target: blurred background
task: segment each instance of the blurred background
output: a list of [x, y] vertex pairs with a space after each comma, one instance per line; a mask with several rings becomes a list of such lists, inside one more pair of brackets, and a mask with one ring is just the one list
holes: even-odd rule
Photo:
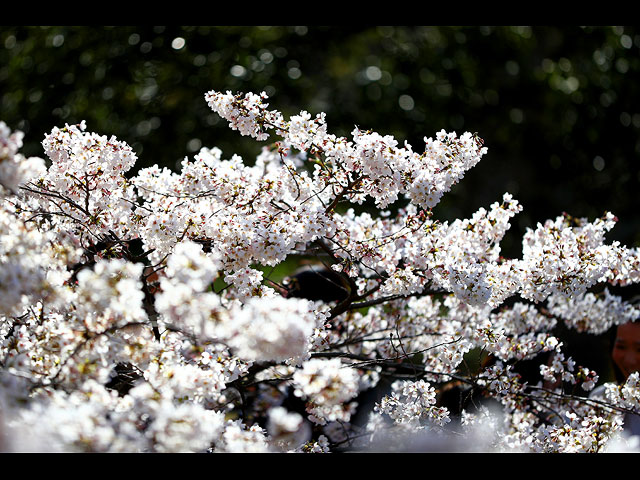
[[501, 199], [503, 192], [510, 192], [525, 206], [503, 243], [504, 256], [519, 257], [524, 230], [564, 212], [592, 220], [611, 210], [621, 221], [607, 237], [632, 247], [640, 245], [640, 218], [637, 211], [640, 186], [640, 28], [624, 26], [579, 27], [473, 26], [340, 26], [145, 26], [87, 27], [1, 26], [0, 31], [0, 120], [25, 133], [24, 154], [44, 157], [40, 143], [52, 127], [86, 120], [88, 130], [126, 140], [139, 156], [138, 167], [158, 165], [176, 169], [185, 156], [192, 157], [202, 147], [221, 147], [225, 159], [237, 153], [250, 162], [262, 145], [231, 130], [205, 103], [204, 94], [211, 89], [269, 94], [270, 107], [286, 114], [326, 112], [330, 132], [348, 137], [355, 125], [409, 142], [417, 152], [422, 149], [424, 136], [433, 137], [440, 130], [478, 132], [489, 152], [434, 209], [435, 217], [446, 221], [466, 216]]
[[476, 132], [484, 139], [489, 153], [433, 211], [442, 220], [468, 216], [482, 206], [487, 207], [508, 190], [525, 206], [504, 246], [508, 253], [518, 256], [523, 229], [565, 212], [593, 219], [609, 209], [621, 219], [609, 237], [636, 246], [640, 241], [637, 194], [640, 186], [640, 32], [637, 27], [524, 27], [520, 26], [410, 27], [389, 26], [345, 27], [300, 26], [186, 27], [143, 26], [91, 27], [18, 27], [0, 26], [0, 116], [11, 128], [25, 131], [25, 154], [42, 156], [41, 140], [52, 127], [86, 120], [88, 129], [127, 141], [139, 155], [139, 166], [161, 165], [175, 168], [185, 156], [192, 156], [203, 146], [220, 146], [226, 159], [236, 152], [250, 162], [261, 146], [231, 130], [207, 107], [203, 94], [210, 89], [269, 93], [271, 107], [287, 114], [326, 112], [330, 132], [348, 137], [355, 125], [406, 140], [419, 152], [425, 136], [433, 137], [439, 129]]

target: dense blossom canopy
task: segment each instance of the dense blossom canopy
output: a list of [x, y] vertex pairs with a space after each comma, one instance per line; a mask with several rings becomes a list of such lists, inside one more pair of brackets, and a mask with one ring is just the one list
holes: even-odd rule
[[[464, 449], [480, 430], [484, 441], [473, 449], [497, 451], [597, 451], [632, 447], [623, 431], [625, 413], [630, 415], [640, 402], [637, 373], [621, 385], [609, 384], [602, 399], [567, 391], [565, 383], [589, 392], [599, 381], [598, 373], [574, 363], [552, 331], [559, 321], [581, 332], [596, 333], [638, 318], [638, 307], [608, 292], [592, 293], [597, 284], [624, 286], [640, 281], [639, 249], [604, 240], [618, 219], [608, 212], [593, 221], [564, 214], [528, 230], [522, 241], [522, 258], [503, 258], [499, 244], [522, 207], [509, 193], [467, 219], [445, 222], [434, 219], [431, 209], [488, 152], [478, 134], [439, 131], [420, 153], [392, 137], [355, 128], [350, 139], [330, 134], [324, 115], [302, 112], [289, 118], [269, 107], [266, 94], [209, 91], [204, 100], [235, 130], [260, 142], [278, 136], [250, 163], [235, 155], [225, 160], [219, 148], [203, 148], [177, 172], [155, 166], [132, 172], [137, 156], [124, 141], [88, 132], [85, 123], [54, 128], [42, 143], [48, 161], [21, 156], [22, 134], [0, 124], [0, 422], [5, 450], [192, 452], [326, 452], [353, 449], [433, 448]], [[300, 255], [315, 257], [313, 268], [333, 271], [345, 295], [330, 301], [309, 300], [268, 279], [269, 269]], [[477, 399], [458, 410], [442, 400], [445, 392], [456, 389]], [[514, 368], [521, 360], [540, 360], [538, 375], [527, 379]], [[488, 360], [470, 370], [466, 358], [481, 351]], [[359, 208], [364, 204], [376, 207], [378, 214]], [[404, 203], [393, 213], [388, 209], [400, 200]]]

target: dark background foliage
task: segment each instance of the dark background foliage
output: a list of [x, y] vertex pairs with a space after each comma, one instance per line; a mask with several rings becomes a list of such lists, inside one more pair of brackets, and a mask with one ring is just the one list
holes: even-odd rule
[[156, 164], [176, 169], [185, 156], [193, 156], [202, 146], [221, 148], [226, 159], [237, 153], [250, 162], [261, 146], [231, 130], [207, 107], [203, 94], [210, 89], [269, 93], [271, 107], [287, 114], [326, 112], [330, 132], [348, 137], [355, 125], [407, 141], [419, 152], [425, 136], [433, 137], [440, 129], [477, 132], [484, 140], [489, 154], [434, 208], [435, 217], [445, 220], [468, 216], [500, 199], [504, 192], [510, 192], [525, 206], [502, 244], [505, 256], [520, 256], [520, 240], [526, 228], [565, 212], [592, 220], [609, 210], [621, 219], [608, 238], [630, 246], [640, 246], [640, 219], [637, 214], [640, 185], [640, 30], [636, 27], [516, 26], [271, 26], [119, 26], [111, 27], [29, 26], [4, 26], [0, 28], [0, 120], [26, 133], [24, 154], [42, 156], [41, 140], [52, 127], [86, 120], [88, 130], [115, 136], [131, 144], [139, 157], [138, 167]]
[[0, 116], [11, 128], [25, 130], [25, 153], [42, 156], [40, 141], [53, 126], [86, 120], [89, 130], [116, 136], [132, 145], [139, 156], [138, 166], [161, 165], [175, 168], [184, 157], [194, 155], [201, 146], [219, 146], [227, 158], [236, 152], [250, 161], [260, 146], [232, 131], [207, 107], [203, 94], [210, 89], [269, 93], [271, 107], [293, 115], [304, 109], [314, 114], [325, 111], [331, 133], [348, 136], [355, 126], [390, 134], [420, 150], [425, 136], [433, 137], [439, 129], [479, 132], [490, 152], [441, 203], [433, 213], [444, 220], [469, 215], [482, 206], [488, 206], [508, 190], [525, 206], [504, 246], [513, 255], [518, 255], [522, 229], [565, 212], [594, 219], [609, 209], [621, 219], [609, 237], [633, 246], [640, 242], [636, 195], [640, 182], [638, 163], [640, 152], [640, 33], [636, 27], [516, 27], [508, 26], [424, 27], [372, 26], [353, 27], [291, 26], [195, 27], [156, 26], [74, 27], [0, 27]]

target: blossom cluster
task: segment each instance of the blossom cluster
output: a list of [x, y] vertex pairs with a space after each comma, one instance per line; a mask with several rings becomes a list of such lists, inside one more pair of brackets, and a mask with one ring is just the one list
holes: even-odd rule
[[395, 423], [418, 423], [417, 428], [424, 428], [421, 422], [426, 420], [431, 423], [440, 426], [444, 425], [450, 422], [449, 413], [446, 408], [436, 406], [436, 394], [435, 389], [422, 379], [416, 382], [404, 381], [397, 381], [391, 386], [392, 390], [391, 395], [383, 398], [380, 404], [376, 405], [376, 411], [382, 414], [387, 414]]
[[[465, 448], [504, 451], [601, 451], [622, 446], [623, 416], [639, 410], [640, 383], [636, 374], [621, 386], [609, 386], [603, 402], [565, 392], [563, 382], [590, 392], [601, 380], [598, 373], [576, 364], [554, 333], [557, 325], [597, 335], [616, 325], [639, 319], [638, 307], [606, 289], [640, 282], [639, 250], [604, 239], [618, 220], [610, 212], [593, 221], [564, 214], [526, 231], [520, 258], [504, 258], [500, 246], [512, 220], [524, 208], [510, 193], [466, 218], [441, 222], [431, 209], [488, 151], [478, 134], [439, 131], [420, 152], [390, 136], [355, 128], [350, 139], [331, 134], [324, 113], [286, 116], [268, 106], [266, 94], [209, 91], [204, 96], [209, 106], [241, 134], [262, 142], [277, 136], [252, 162], [209, 146], [183, 161], [178, 172], [156, 166], [135, 170], [136, 154], [127, 142], [87, 131], [86, 123], [53, 128], [41, 143], [47, 160], [20, 155], [23, 135], [0, 122], [0, 435], [5, 450], [188, 452], [324, 452], [419, 445], [426, 449]], [[299, 294], [271, 274], [279, 267], [310, 260], [314, 269], [326, 271], [342, 295], [318, 301], [320, 290]], [[537, 377], [525, 377], [517, 369], [524, 360], [541, 360]], [[472, 403], [446, 402], [447, 392], [457, 391]]]

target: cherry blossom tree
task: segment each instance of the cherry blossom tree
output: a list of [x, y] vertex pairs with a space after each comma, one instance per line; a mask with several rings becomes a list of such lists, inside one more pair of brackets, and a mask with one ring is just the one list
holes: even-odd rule
[[[324, 114], [301, 113], [288, 118], [268, 105], [266, 94], [209, 91], [204, 101], [239, 133], [265, 145], [252, 162], [210, 147], [183, 161], [179, 173], [155, 166], [134, 171], [136, 155], [124, 141], [87, 131], [85, 123], [53, 128], [41, 143], [48, 161], [20, 154], [23, 134], [0, 122], [0, 446], [4, 451], [183, 452], [313, 452], [421, 450], [463, 450], [549, 452], [634, 450], [633, 438], [624, 433], [625, 417], [640, 408], [640, 380], [636, 372], [622, 384], [608, 384], [603, 397], [587, 396], [599, 380], [598, 373], [575, 363], [552, 332], [559, 323], [593, 335], [638, 318], [638, 306], [595, 286], [626, 286], [640, 281], [639, 250], [604, 239], [618, 219], [608, 212], [593, 220], [562, 215], [527, 231], [522, 241], [522, 258], [503, 258], [499, 244], [523, 206], [508, 193], [466, 219], [438, 221], [431, 209], [488, 151], [478, 134], [439, 131], [419, 152], [390, 136], [355, 128], [350, 139], [330, 134]], [[283, 283], [271, 280], [269, 272], [284, 262], [304, 257], [316, 259], [308, 268], [338, 293], [323, 300], [294, 290], [295, 275]], [[539, 374], [529, 379], [518, 372], [519, 361], [538, 360]], [[478, 352], [483, 361], [472, 369], [467, 359]], [[457, 402], [444, 401], [450, 391], [457, 392]]]

